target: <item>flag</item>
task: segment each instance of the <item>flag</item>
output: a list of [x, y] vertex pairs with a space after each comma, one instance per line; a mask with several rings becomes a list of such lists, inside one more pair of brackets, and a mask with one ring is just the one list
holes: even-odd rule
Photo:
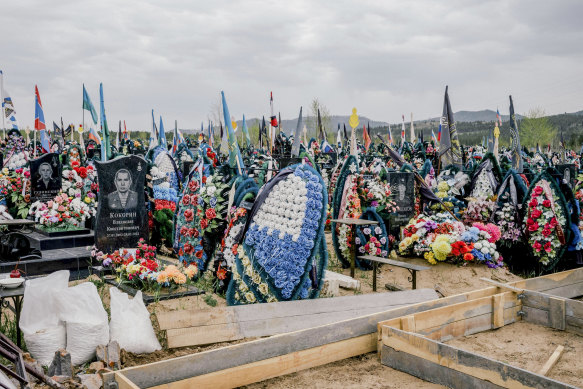
[[270, 125], [273, 127], [278, 127], [278, 124], [276, 116], [274, 115], [273, 100], [273, 94], [274, 93], [270, 92], [270, 108], [271, 112], [270, 121]]
[[103, 87], [101, 82], [100, 85], [100, 114], [101, 124], [103, 136], [103, 140], [101, 154], [101, 159], [103, 163], [111, 159], [112, 155], [110, 143], [110, 135], [107, 123], [104, 104]]
[[159, 136], [158, 140], [158, 144], [161, 146], [163, 146], [166, 151], [167, 149], [167, 141], [163, 124], [162, 117], [160, 116]]
[[511, 96], [509, 96], [510, 102], [510, 109], [509, 107], [510, 115], [510, 128], [511, 138], [512, 168], [518, 172], [516, 173], [523, 174], [523, 163], [520, 152], [521, 151], [520, 140], [519, 134], [518, 125], [516, 121], [514, 110], [513, 101]]
[[298, 156], [299, 154], [301, 139], [301, 134], [300, 134], [302, 126], [303, 119], [302, 114], [302, 107], [300, 107], [300, 110], [294, 134], [294, 138], [291, 151], [291, 156], [294, 157]]
[[566, 162], [565, 161], [566, 145], [564, 140], [563, 133], [561, 130], [560, 143], [560, 162], [562, 163]]
[[326, 140], [327, 138], [326, 134], [323, 128], [320, 114], [320, 110], [318, 108], [318, 114], [317, 121], [318, 131], [319, 131], [318, 135], [322, 140]]
[[365, 125], [363, 123], [363, 140], [365, 148], [365, 151], [367, 154], [371, 143], [371, 139], [369, 135]]
[[[172, 156], [174, 156], [177, 150], [177, 148], [180, 143], [180, 138], [178, 132], [177, 124], [177, 120], [175, 120], [175, 126], [173, 135], [172, 150]], [[203, 134], [202, 131], [201, 134]], [[201, 125], [202, 127], [202, 122]]]
[[210, 122], [209, 125], [209, 144], [212, 148], [213, 146], [214, 139], [215, 133], [214, 135], [214, 130], [212, 122]]
[[3, 117], [3, 121], [2, 123], [4, 127], [5, 125], [4, 119], [7, 119], [8, 121], [9, 128], [14, 129], [18, 129], [18, 125], [16, 119], [14, 106], [12, 100], [10, 96], [3, 86], [3, 73], [0, 69], [0, 98], [2, 110]]
[[401, 142], [404, 143], [405, 143], [406, 139], [405, 138], [405, 122], [404, 113], [402, 116], [402, 123], [401, 138]]
[[122, 139], [122, 135], [121, 120], [119, 120], [119, 125], [118, 132], [116, 140], [116, 147], [119, 153], [121, 141]]
[[437, 138], [432, 128], [431, 133], [431, 137], [433, 142], [435, 146], [437, 146], [437, 142], [438, 142]]
[[223, 91], [221, 92], [223, 111], [227, 132], [228, 142], [229, 164], [232, 168], [236, 169], [239, 175], [243, 175], [244, 164], [241, 155], [236, 136], [233, 129], [226, 100]]
[[246, 122], [245, 115], [243, 115], [242, 130], [243, 133], [245, 138], [246, 144], [246, 145], [249, 149], [251, 146], [252, 145], [250, 136]]
[[481, 144], [482, 148], [485, 148], [486, 141], [484, 136], [483, 135]]
[[388, 126], [388, 141], [389, 145], [392, 145], [393, 144], [393, 140], [391, 131], [390, 124]]
[[58, 125], [59, 124], [56, 124], [53, 120], [53, 131], [56, 133], [60, 132], [61, 129], [60, 128]]
[[499, 112], [498, 107], [497, 109], [496, 116], [499, 128], [500, 127], [502, 126], [502, 121], [501, 116]]
[[46, 130], [44, 115], [42, 104], [37, 86], [35, 84], [35, 130], [40, 131], [40, 140], [42, 149], [44, 153], [50, 152], [50, 138]]
[[415, 138], [414, 126], [413, 117], [413, 113], [411, 113], [410, 131], [410, 140], [412, 144], [415, 143]]
[[492, 128], [490, 128], [488, 136], [487, 148], [487, 152], [492, 153], [494, 152], [494, 133]]
[[448, 86], [446, 86], [444, 97], [442, 116], [440, 120], [440, 127], [442, 130], [442, 135], [440, 140], [439, 155], [440, 159], [443, 160], [442, 165], [444, 167], [452, 164], [457, 167], [462, 168], [462, 160], [455, 122], [448, 94]]
[[83, 101], [82, 108], [90, 112], [94, 124], [97, 124], [97, 114], [95, 109], [92, 103], [85, 87], [83, 83]]
[[149, 141], [149, 146], [148, 151], [153, 149], [154, 148], [159, 145], [158, 144], [157, 129], [154, 116], [154, 111], [152, 108], [152, 127], [150, 136]]
[[90, 128], [88, 135], [88, 138], [94, 140], [97, 144], [101, 144], [101, 139], [99, 134], [91, 125]]
[[129, 133], [128, 135], [125, 119], [124, 121], [124, 126], [123, 139], [128, 140], [129, 140]]
[[340, 152], [342, 148], [342, 136], [340, 128], [340, 123], [338, 123], [337, 134], [337, 151]]
[[346, 127], [344, 122], [343, 124], [343, 128], [344, 142], [345, 148], [349, 148], [348, 147], [349, 138], [348, 137]]

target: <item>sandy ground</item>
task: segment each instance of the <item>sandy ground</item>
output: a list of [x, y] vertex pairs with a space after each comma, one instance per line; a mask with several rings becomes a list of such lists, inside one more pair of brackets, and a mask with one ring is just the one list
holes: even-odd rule
[[[571, 382], [583, 386], [583, 362], [576, 363], [574, 349], [583, 350], [583, 338], [572, 335], [535, 326], [529, 329], [533, 336], [528, 336], [529, 340], [534, 339], [531, 347], [525, 348], [520, 342], [526, 343], [527, 336], [519, 338], [520, 328], [528, 324], [520, 323], [494, 331], [497, 336], [492, 336], [490, 332], [451, 342], [459, 347], [482, 347], [488, 356], [505, 361], [511, 360], [520, 363], [520, 358], [511, 353], [523, 355], [524, 364], [536, 365], [535, 369], [542, 365], [558, 344], [567, 344], [566, 351], [562, 361], [565, 367], [560, 363], [551, 373], [551, 377], [559, 379], [558, 374], [575, 376]], [[354, 388], [358, 387], [383, 388], [441, 388], [441, 386], [432, 384], [382, 365], [379, 361], [375, 353], [371, 353], [269, 380], [248, 386], [250, 388], [324, 388], [341, 387]], [[485, 266], [473, 264], [462, 266], [445, 263], [439, 263], [434, 266], [419, 258], [404, 258], [400, 257], [396, 259], [412, 263], [427, 266], [431, 269], [417, 273], [417, 287], [436, 289], [446, 296], [491, 286], [479, 278], [483, 277], [502, 282], [514, 281], [522, 278], [504, 269], [490, 269]], [[225, 307], [226, 303], [223, 298], [215, 294], [207, 292], [207, 296], [195, 296], [157, 302], [148, 306], [157, 335], [164, 347], [165, 343], [164, 334], [157, 329], [156, 313], [184, 309], [209, 309], [212, 305]], [[128, 367], [186, 355], [254, 339], [248, 339], [237, 342], [223, 343], [200, 347], [189, 347], [169, 350], [165, 349], [151, 354], [139, 355], [124, 352], [122, 356], [122, 367]], [[412, 284], [407, 280], [409, 274], [407, 270], [385, 265], [379, 268], [377, 282], [379, 292], [387, 292], [383, 285], [390, 283], [409, 290]], [[340, 295], [372, 293], [372, 271], [361, 271], [357, 269], [354, 277], [362, 282], [360, 290], [340, 289]], [[335, 257], [331, 242], [331, 235], [327, 233], [329, 252], [329, 270], [349, 275], [350, 269], [342, 269]], [[105, 308], [109, 312], [109, 284], [104, 284], [95, 276], [88, 278], [96, 283]], [[564, 369], [570, 365], [575, 367], [570, 373], [563, 373]], [[506, 338], [501, 335], [511, 331]]]
[[547, 376], [556, 380], [579, 387], [583, 387], [583, 361], [580, 356], [583, 351], [583, 337], [578, 335], [525, 322], [518, 322], [490, 331], [484, 332], [450, 341], [447, 344], [518, 367], [534, 372], [542, 368], [545, 363], [559, 345], [564, 345], [564, 351], [558, 362]]

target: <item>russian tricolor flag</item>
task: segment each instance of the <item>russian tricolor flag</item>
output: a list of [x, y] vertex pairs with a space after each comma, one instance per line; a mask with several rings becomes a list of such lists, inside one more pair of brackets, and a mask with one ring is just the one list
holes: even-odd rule
[[49, 137], [47, 133], [42, 104], [37, 86], [35, 84], [35, 130], [40, 131], [40, 139], [41, 145], [43, 152], [48, 153], [50, 152], [50, 141]]

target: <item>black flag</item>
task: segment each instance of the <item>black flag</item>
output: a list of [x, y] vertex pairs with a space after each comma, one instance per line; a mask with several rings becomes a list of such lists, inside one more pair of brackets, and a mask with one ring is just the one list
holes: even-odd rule
[[[347, 132], [346, 127], [344, 122], [343, 124], [344, 141], [345, 146], [346, 145], [348, 145], [349, 139], [347, 135]], [[344, 147], [348, 149], [348, 146], [346, 146]]]
[[448, 86], [446, 86], [442, 115], [440, 120], [441, 132], [439, 156], [442, 161], [442, 166], [447, 166], [451, 164], [460, 168], [462, 168], [462, 157], [460, 149], [460, 145], [457, 134], [455, 122], [448, 94]]
[[509, 96], [510, 102], [510, 109], [509, 107], [510, 115], [510, 130], [512, 143], [511, 147], [512, 157], [512, 168], [518, 172], [519, 174], [523, 173], [523, 162], [521, 156], [520, 138], [519, 135], [518, 125], [516, 121], [513, 103], [512, 96]]

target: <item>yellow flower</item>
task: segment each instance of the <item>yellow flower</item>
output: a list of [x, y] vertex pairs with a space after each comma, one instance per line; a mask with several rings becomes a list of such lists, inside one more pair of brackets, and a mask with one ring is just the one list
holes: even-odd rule
[[253, 283], [258, 284], [262, 283], [261, 282], [261, 278], [258, 273], [254, 273], [251, 278], [252, 278]]
[[2, 172], [4, 175], [8, 175], [9, 173], [9, 169], [5, 167], [2, 171]]
[[258, 288], [261, 294], [262, 293], [263, 295], [267, 295], [269, 291], [269, 288], [267, 284], [263, 283], [260, 283], [262, 284], [259, 284]]
[[91, 202], [91, 199], [90, 198], [86, 196], [84, 199], [84, 202], [88, 204], [92, 203]]
[[162, 271], [163, 272], [159, 272], [157, 276], [157, 282], [160, 284], [162, 284], [168, 281], [168, 276], [166, 272]]
[[424, 257], [430, 264], [435, 265], [437, 263], [434, 258], [434, 254], [431, 252], [425, 252]]
[[252, 292], [248, 292], [245, 294], [245, 298], [248, 302], [252, 303], [256, 302], [256, 300], [255, 296]]
[[441, 181], [438, 185], [437, 187], [439, 192], [447, 192], [450, 188], [446, 181]]
[[419, 236], [416, 234], [412, 234], [412, 236], [410, 237], [413, 242], [415, 242], [419, 240]]
[[197, 274], [198, 274], [198, 267], [195, 265], [191, 264], [185, 269], [185, 273], [187, 277], [191, 279]]

